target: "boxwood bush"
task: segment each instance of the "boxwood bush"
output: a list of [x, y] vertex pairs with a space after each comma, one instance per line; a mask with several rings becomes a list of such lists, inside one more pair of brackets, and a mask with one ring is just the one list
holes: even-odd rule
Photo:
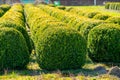
[[83, 22], [81, 27], [80, 30], [81, 35], [87, 40], [88, 36], [89, 33], [91, 29], [105, 22], [101, 21], [97, 21], [93, 20], [95, 21], [85, 21]]
[[93, 17], [94, 19], [105, 20], [109, 18], [111, 16], [104, 14], [98, 14]]
[[0, 18], [4, 13], [4, 12], [1, 8], [0, 11]]
[[59, 70], [71, 69], [75, 69], [80, 68], [85, 64], [86, 58], [86, 41], [77, 31], [63, 27], [47, 27], [42, 30], [38, 31], [37, 35], [38, 34], [39, 34], [36, 47], [37, 59], [37, 61], [39, 65], [42, 69], [52, 70], [56, 70], [61, 69]]
[[29, 61], [29, 54], [26, 42], [23, 36], [19, 31], [12, 28], [0, 28], [0, 70], [9, 69], [20, 69], [25, 68]]
[[107, 21], [112, 23], [119, 24], [120, 26], [120, 17], [118, 16], [114, 17], [111, 17], [106, 20]]
[[17, 23], [9, 22], [11, 21], [2, 20], [0, 19], [1, 20], [0, 24], [0, 28], [4, 27], [4, 26], [9, 28], [13, 28], [21, 32], [24, 37], [27, 44], [27, 46], [29, 50], [30, 54], [32, 50], [33, 49], [31, 41], [29, 36], [27, 32], [24, 27], [21, 26], [16, 24]]
[[88, 12], [84, 15], [89, 18], [92, 18], [96, 15], [101, 13], [99, 12], [93, 11], [91, 12], [92, 11]]
[[96, 62], [112, 62], [119, 63], [120, 61], [120, 26], [116, 24], [112, 24], [108, 23], [110, 24], [102, 24], [98, 26], [93, 28], [89, 33], [88, 38], [88, 43], [89, 55], [92, 60]]
[[24, 9], [23, 11], [23, 6], [20, 4], [16, 4], [14, 5], [1, 17], [0, 22], [0, 27], [5, 27], [3, 26], [8, 27], [16, 29], [22, 33], [26, 41], [27, 45], [29, 49], [30, 54], [31, 52], [33, 48], [32, 49], [32, 44], [28, 34], [26, 30], [25, 24], [24, 20], [25, 22], [23, 13]]
[[120, 2], [108, 2], [105, 4], [105, 8], [108, 9], [116, 10], [120, 10]]
[[9, 10], [11, 7], [9, 4], [2, 4], [1, 6], [0, 4], [0, 9], [1, 9], [5, 12]]
[[[86, 41], [80, 34], [80, 33], [74, 30], [67, 26], [68, 25], [60, 21], [55, 18], [51, 17], [50, 15], [43, 11], [39, 8], [27, 5], [25, 7], [25, 10], [28, 22], [30, 24], [31, 32], [32, 30], [32, 35], [34, 35], [34, 38], [31, 38], [34, 40], [36, 53], [37, 59], [38, 65], [39, 63], [40, 68], [50, 70], [54, 70], [61, 69], [59, 70], [68, 69], [73, 69], [80, 68], [85, 64], [86, 58]], [[56, 16], [57, 16], [55, 13], [50, 13], [52, 14]], [[62, 18], [59, 16], [57, 17], [59, 17]], [[33, 17], [34, 16], [36, 17]]]

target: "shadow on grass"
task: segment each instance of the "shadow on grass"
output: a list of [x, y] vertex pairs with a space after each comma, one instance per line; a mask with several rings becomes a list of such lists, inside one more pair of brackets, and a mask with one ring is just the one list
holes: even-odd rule
[[24, 70], [8, 70], [5, 74], [4, 70], [3, 72], [0, 72], [0, 76], [5, 75], [10, 75], [14, 73], [14, 74], [22, 76], [40, 76], [42, 74], [59, 74], [65, 77], [75, 76], [79, 75], [90, 76], [96, 76], [102, 74], [95, 71], [92, 69], [81, 69], [71, 70], [67, 70], [59, 71], [61, 70], [54, 71], [50, 71], [38, 69], [26, 69]]

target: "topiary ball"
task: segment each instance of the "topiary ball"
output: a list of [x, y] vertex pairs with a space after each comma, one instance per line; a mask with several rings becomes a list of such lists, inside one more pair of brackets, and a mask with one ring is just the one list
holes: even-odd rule
[[82, 35], [87, 41], [88, 35], [91, 29], [105, 22], [97, 20], [93, 20], [91, 21], [85, 21], [83, 22], [81, 27], [80, 30], [81, 35]]
[[36, 34], [39, 34], [36, 46], [36, 49], [37, 61], [39, 65], [42, 69], [51, 70], [56, 70], [61, 69], [59, 70], [71, 69], [75, 69], [80, 68], [85, 64], [86, 58], [86, 42], [85, 40], [77, 31], [63, 27], [48, 27], [43, 30], [37, 32], [40, 32]]
[[0, 22], [0, 28], [2, 28], [4, 26], [9, 28], [13, 28], [16, 29], [21, 32], [25, 39], [27, 44], [28, 50], [29, 48], [29, 53], [31, 54], [33, 48], [32, 43], [28, 34], [25, 28], [12, 22], [3, 20], [3, 21]]
[[119, 17], [114, 16], [116, 17], [111, 17], [106, 20], [107, 21], [111, 23], [119, 24], [120, 26], [120, 17], [118, 16]]
[[101, 20], [105, 20], [109, 18], [111, 16], [104, 14], [98, 14], [93, 17], [95, 19]]
[[0, 28], [0, 70], [7, 69], [18, 69], [25, 68], [29, 61], [29, 54], [26, 42], [22, 34], [18, 31], [12, 28]]
[[88, 45], [89, 55], [92, 60], [96, 62], [120, 62], [120, 27], [119, 25], [111, 24], [102, 24], [98, 26], [93, 28], [89, 33], [88, 38]]

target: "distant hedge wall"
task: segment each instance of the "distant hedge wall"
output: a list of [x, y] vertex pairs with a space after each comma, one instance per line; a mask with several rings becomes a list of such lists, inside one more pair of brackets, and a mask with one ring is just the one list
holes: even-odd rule
[[30, 38], [26, 30], [25, 21], [24, 14], [24, 10], [22, 5], [20, 4], [14, 4], [0, 19], [0, 27], [7, 27], [16, 29], [21, 32], [25, 39], [30, 53], [31, 53], [32, 49], [32, 47], [31, 43]]
[[108, 9], [116, 10], [120, 10], [120, 2], [108, 2], [105, 4], [105, 8]]

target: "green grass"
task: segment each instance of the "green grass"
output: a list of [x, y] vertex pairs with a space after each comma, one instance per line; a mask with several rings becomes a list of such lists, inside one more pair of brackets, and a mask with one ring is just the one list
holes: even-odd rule
[[42, 70], [38, 65], [36, 62], [35, 54], [33, 53], [31, 56], [31, 60], [27, 67], [27, 69], [23, 70], [8, 70], [0, 71], [0, 80], [120, 80], [117, 77], [108, 75], [106, 74], [102, 74], [98, 72], [94, 71], [94, 68], [98, 66], [104, 66], [107, 70], [111, 67], [104, 65], [106, 64], [93, 63], [89, 60], [91, 59], [88, 59], [86, 64], [84, 65], [82, 69], [72, 70], [66, 70], [62, 71], [56, 70], [58, 71], [52, 71]]
[[98, 66], [103, 66], [107, 69], [111, 68], [110, 67], [103, 64], [95, 63], [96, 64], [90, 63], [92, 62], [86, 64], [82, 69], [73, 70], [69, 70], [59, 71], [60, 70], [54, 71], [50, 71], [42, 70], [35, 61], [35, 58], [33, 54], [31, 57], [31, 62], [29, 64], [27, 69], [23, 70], [4, 70], [4, 71], [0, 73], [0, 80], [120, 80], [117, 77], [108, 75], [106, 74], [102, 74], [98, 72], [94, 71], [94, 68]]

